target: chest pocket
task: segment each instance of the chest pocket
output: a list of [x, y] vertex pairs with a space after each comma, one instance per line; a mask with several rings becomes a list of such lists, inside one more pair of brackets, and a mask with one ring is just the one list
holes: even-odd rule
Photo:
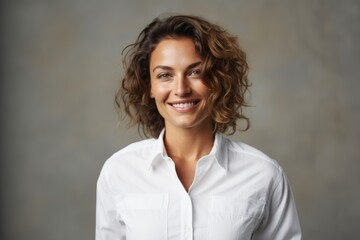
[[261, 220], [263, 213], [265, 204], [263, 202], [244, 198], [233, 198], [218, 196], [213, 196], [210, 202], [208, 237], [207, 239], [212, 240], [224, 239], [229, 240], [250, 240], [255, 228]]
[[168, 194], [125, 194], [116, 198], [118, 217], [125, 225], [126, 231], [126, 240], [167, 240], [167, 216], [168, 198]]

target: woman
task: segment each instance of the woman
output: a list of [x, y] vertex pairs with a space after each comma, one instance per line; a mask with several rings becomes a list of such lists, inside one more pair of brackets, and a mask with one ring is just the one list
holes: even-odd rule
[[124, 108], [134, 124], [142, 128], [145, 134], [150, 134], [153, 138], [132, 144], [116, 153], [105, 163], [98, 180], [97, 195], [96, 239], [109, 240], [119, 239], [136, 240], [194, 239], [200, 240], [271, 239], [301, 239], [301, 234], [297, 213], [289, 184], [281, 167], [274, 161], [261, 152], [243, 143], [232, 141], [224, 137], [223, 133], [234, 133], [237, 128], [237, 120], [245, 120], [247, 131], [249, 120], [241, 113], [246, 104], [244, 96], [249, 86], [247, 75], [248, 69], [245, 54], [239, 47], [236, 38], [220, 27], [201, 18], [193, 16], [172, 16], [164, 19], [155, 19], [140, 34], [136, 42], [128, 47], [124, 60], [126, 73], [116, 99], [117, 107], [124, 103]]

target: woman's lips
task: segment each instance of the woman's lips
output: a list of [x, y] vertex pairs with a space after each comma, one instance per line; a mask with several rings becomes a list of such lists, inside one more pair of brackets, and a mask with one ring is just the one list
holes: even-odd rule
[[184, 111], [192, 109], [198, 102], [199, 104], [199, 100], [190, 100], [192, 101], [187, 101], [175, 102], [169, 103], [171, 106], [177, 110], [181, 110]]
[[195, 103], [193, 102], [189, 102], [191, 103], [180, 103], [174, 104], [171, 106], [178, 108], [185, 108], [195, 105]]

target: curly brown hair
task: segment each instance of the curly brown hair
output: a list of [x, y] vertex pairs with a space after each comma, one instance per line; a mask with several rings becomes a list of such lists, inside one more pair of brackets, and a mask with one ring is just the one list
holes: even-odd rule
[[246, 131], [250, 125], [249, 119], [243, 113], [243, 108], [248, 105], [245, 99], [245, 95], [250, 85], [248, 78], [249, 67], [246, 58], [245, 52], [240, 48], [236, 37], [230, 34], [218, 25], [211, 23], [197, 16], [177, 15], [168, 17], [164, 19], [156, 18], [140, 33], [135, 43], [131, 44], [124, 49], [122, 53], [123, 57], [123, 64], [126, 71], [122, 83], [115, 96], [115, 102], [117, 110], [121, 110], [123, 103], [125, 112], [130, 118], [130, 126], [138, 124], [146, 136], [150, 135], [157, 138], [165, 125], [163, 117], [159, 114], [154, 100], [150, 96], [150, 89], [151, 85], [149, 68], [151, 55], [159, 42], [166, 38], [170, 38], [187, 37], [193, 40], [196, 50], [203, 61], [201, 73], [206, 85], [211, 89], [212, 93], [208, 100], [211, 107], [209, 114], [213, 122], [214, 128], [214, 132], [219, 132], [233, 134], [237, 128], [237, 119], [245, 120], [246, 126], [241, 130]]

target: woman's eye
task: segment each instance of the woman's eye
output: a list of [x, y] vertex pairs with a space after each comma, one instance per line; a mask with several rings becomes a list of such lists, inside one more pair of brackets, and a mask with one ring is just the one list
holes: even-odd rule
[[200, 75], [200, 70], [196, 69], [197, 70], [193, 69], [195, 70], [191, 70], [189, 73], [190, 76], [196, 76]]
[[166, 73], [161, 73], [163, 74], [160, 74], [156, 77], [160, 79], [169, 78], [170, 76], [170, 74]]

